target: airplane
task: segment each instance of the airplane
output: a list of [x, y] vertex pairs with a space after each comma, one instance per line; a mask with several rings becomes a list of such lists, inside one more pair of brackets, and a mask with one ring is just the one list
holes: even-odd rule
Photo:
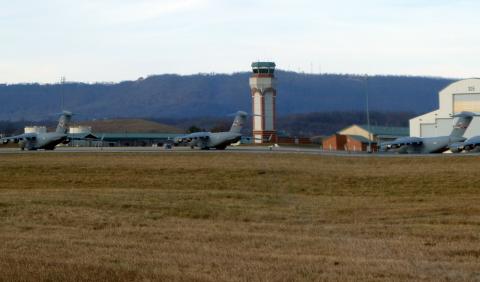
[[67, 133], [69, 124], [71, 120], [73, 114], [68, 111], [63, 111], [61, 115], [55, 132], [39, 133], [27, 133], [15, 136], [1, 138], [0, 140], [4, 145], [10, 142], [19, 144], [21, 150], [36, 150], [40, 149], [49, 150], [54, 150], [56, 146], [61, 143], [67, 144], [71, 140]]
[[180, 144], [188, 144], [193, 150], [196, 146], [203, 150], [208, 150], [212, 148], [219, 150], [225, 150], [227, 146], [240, 141], [242, 136], [241, 131], [246, 121], [248, 114], [242, 111], [237, 111], [234, 121], [229, 131], [223, 132], [211, 133], [213, 132], [198, 132], [182, 136], [176, 137], [174, 140], [174, 145], [177, 146]]
[[480, 136], [475, 136], [470, 138], [463, 142], [454, 143], [449, 146], [451, 152], [454, 153], [459, 153], [463, 151], [468, 152], [480, 152]]
[[442, 153], [450, 149], [450, 145], [463, 142], [467, 139], [463, 136], [474, 116], [478, 115], [471, 112], [462, 112], [453, 116], [458, 118], [457, 122], [456, 122], [450, 135], [449, 136], [427, 137], [423, 138], [417, 137], [405, 137], [399, 138], [393, 141], [380, 144], [380, 151], [386, 152], [387, 151], [395, 152], [401, 154], [419, 154]]

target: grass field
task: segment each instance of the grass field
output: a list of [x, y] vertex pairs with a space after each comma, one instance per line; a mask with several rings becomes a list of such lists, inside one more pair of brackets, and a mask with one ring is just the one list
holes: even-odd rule
[[130, 154], [40, 154], [1, 155], [0, 163], [0, 281], [323, 281], [382, 281], [389, 280], [464, 281], [480, 281], [480, 157], [396, 158], [358, 158], [273, 154]]

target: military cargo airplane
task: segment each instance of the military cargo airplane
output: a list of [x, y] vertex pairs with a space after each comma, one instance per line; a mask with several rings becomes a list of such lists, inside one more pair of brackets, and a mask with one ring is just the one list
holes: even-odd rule
[[174, 141], [174, 145], [185, 144], [189, 145], [193, 150], [196, 146], [203, 150], [207, 150], [213, 148], [220, 150], [224, 150], [228, 146], [239, 141], [242, 136], [241, 131], [246, 121], [248, 114], [242, 111], [237, 111], [234, 121], [229, 131], [225, 132], [219, 132], [215, 133], [209, 132], [198, 132], [182, 136], [176, 137]]
[[389, 151], [404, 154], [419, 154], [438, 153], [442, 153], [450, 149], [451, 145], [456, 143], [465, 141], [467, 139], [463, 136], [474, 116], [478, 115], [471, 112], [462, 112], [453, 116], [458, 118], [450, 135], [449, 136], [429, 137], [422, 138], [418, 137], [402, 137], [390, 142], [385, 142], [380, 145], [380, 151]]
[[21, 150], [36, 150], [40, 149], [49, 150], [54, 150], [56, 145], [63, 143], [67, 144], [70, 140], [67, 133], [68, 131], [68, 127], [72, 117], [72, 113], [68, 111], [63, 111], [61, 115], [55, 132], [37, 133], [27, 133], [15, 136], [1, 138], [0, 140], [4, 145], [10, 142], [19, 144]]
[[470, 138], [463, 142], [454, 143], [449, 146], [450, 149], [452, 153], [459, 153], [463, 151], [468, 152], [480, 152], [480, 136], [475, 136]]

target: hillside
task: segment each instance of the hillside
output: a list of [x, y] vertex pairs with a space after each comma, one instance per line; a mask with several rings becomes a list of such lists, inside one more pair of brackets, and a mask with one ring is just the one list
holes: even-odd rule
[[121, 133], [127, 132], [134, 133], [184, 133], [184, 131], [178, 128], [160, 123], [152, 121], [141, 119], [111, 119], [107, 120], [101, 120], [87, 121], [78, 123], [78, 125], [82, 125], [91, 126], [93, 132], [98, 132]]
[[[160, 132], [183, 133], [193, 126], [203, 130], [222, 131], [229, 130], [233, 117], [229, 116], [209, 116], [205, 117], [175, 118], [159, 118], [152, 121], [141, 119], [107, 119], [88, 121], [74, 122], [74, 125], [85, 125], [92, 126], [94, 132]], [[285, 115], [277, 117], [277, 128], [280, 134], [288, 134], [294, 136], [302, 136], [329, 135], [352, 124], [366, 124], [366, 117], [364, 111], [352, 111], [348, 112], [317, 112]], [[416, 114], [409, 112], [383, 112], [371, 111], [370, 116], [372, 125], [408, 127], [408, 120]], [[6, 121], [0, 121], [0, 135], [13, 135], [23, 133], [24, 126], [31, 125], [47, 125], [50, 131], [55, 129], [57, 122], [52, 120], [46, 121], [27, 121], [23, 120], [18, 122]], [[246, 134], [251, 134], [251, 118], [246, 124], [243, 132]]]
[[[297, 114], [282, 115], [277, 117], [276, 125], [279, 133], [294, 136], [303, 136], [326, 135], [332, 134], [344, 128], [353, 124], [367, 124], [365, 111], [350, 111], [348, 112], [317, 112]], [[170, 124], [178, 128], [187, 129], [191, 126], [195, 126], [202, 129], [208, 130], [219, 131], [216, 129], [227, 130], [231, 127], [232, 117], [224, 116], [222, 117], [202, 117], [175, 119], [158, 119], [159, 123]], [[416, 115], [411, 112], [384, 112], [372, 111], [370, 115], [371, 124], [382, 126], [409, 127], [408, 120]], [[250, 133], [252, 125], [251, 119], [249, 119], [245, 126], [243, 132]]]
[[[60, 108], [61, 92], [65, 93], [65, 108], [87, 116], [91, 119], [116, 118], [188, 118], [202, 116], [223, 116], [241, 109], [249, 111], [251, 107], [251, 97], [248, 83], [249, 73], [236, 73], [231, 75], [221, 74], [202, 74], [185, 76], [173, 75], [156, 75], [134, 81], [126, 81], [118, 83], [105, 83], [87, 84], [83, 83], [49, 84], [30, 84], [0, 85], [0, 120], [41, 120], [51, 113], [58, 112]], [[365, 107], [365, 86], [362, 76], [333, 74], [316, 75], [277, 71], [278, 84], [277, 111], [278, 116], [313, 112], [336, 111], [362, 111]], [[375, 111], [425, 113], [438, 107], [438, 91], [453, 81], [442, 78], [399, 76], [375, 76], [369, 78], [368, 88], [371, 109]]]

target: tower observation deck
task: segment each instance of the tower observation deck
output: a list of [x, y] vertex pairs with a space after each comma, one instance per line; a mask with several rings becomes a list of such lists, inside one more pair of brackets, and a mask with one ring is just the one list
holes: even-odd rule
[[276, 65], [274, 62], [253, 62], [251, 66], [254, 74], [267, 74], [273, 76], [274, 74], [275, 69]]

